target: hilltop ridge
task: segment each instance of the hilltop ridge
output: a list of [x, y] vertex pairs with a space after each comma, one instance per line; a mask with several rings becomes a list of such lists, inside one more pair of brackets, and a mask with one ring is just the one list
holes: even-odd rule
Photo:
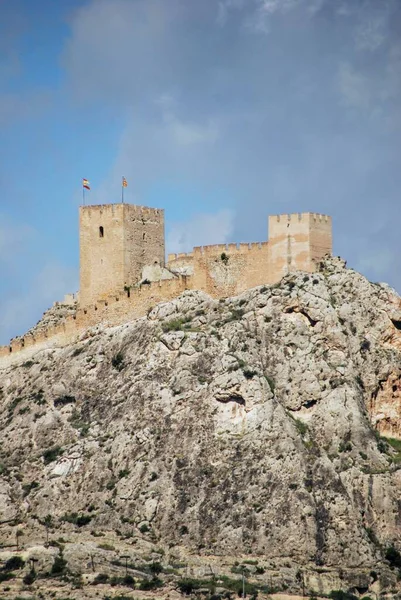
[[[0, 557], [3, 561], [17, 554], [15, 543], [18, 528], [25, 559], [34, 556], [38, 573], [49, 573], [57, 556], [63, 558], [71, 576], [94, 577], [93, 571], [113, 575], [125, 572], [121, 554], [144, 568], [153, 561], [162, 564], [161, 579], [174, 588], [183, 577], [209, 578], [211, 566], [216, 577], [238, 578], [238, 565], [248, 565], [248, 580], [261, 590], [328, 594], [331, 590], [350, 590], [357, 595], [383, 593], [391, 597], [399, 592], [397, 560], [391, 559], [400, 551], [401, 433], [401, 299], [387, 284], [372, 284], [337, 258], [322, 260], [316, 273], [298, 272], [286, 275], [278, 284], [259, 286], [234, 297], [218, 300], [201, 291], [187, 291], [168, 302], [160, 303], [142, 317], [111, 328], [100, 323], [86, 331], [79, 341], [62, 348], [45, 349], [0, 366], [1, 437], [0, 516], [3, 548]], [[33, 585], [45, 590], [47, 583], [38, 581]], [[47, 528], [52, 545], [45, 548]], [[43, 525], [51, 513], [51, 526]]]

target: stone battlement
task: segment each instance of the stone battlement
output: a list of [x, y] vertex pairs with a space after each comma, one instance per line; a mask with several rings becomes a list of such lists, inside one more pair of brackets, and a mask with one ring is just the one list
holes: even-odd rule
[[82, 205], [79, 209], [86, 212], [89, 214], [97, 215], [99, 211], [104, 212], [110, 211], [114, 213], [122, 209], [127, 210], [131, 213], [139, 216], [143, 215], [148, 216], [164, 214], [164, 209], [155, 208], [138, 205], [133, 205], [125, 203], [109, 203], [111, 204], [93, 205]]
[[288, 214], [284, 214], [272, 215], [268, 218], [277, 220], [277, 222], [284, 221], [294, 221], [296, 220], [300, 221], [311, 218], [315, 221], [323, 221], [328, 222], [332, 217], [322, 214], [318, 213], [290, 213]]
[[216, 299], [238, 294], [257, 285], [276, 283], [289, 272], [299, 270], [313, 272], [317, 261], [331, 253], [332, 244], [331, 217], [316, 213], [299, 213], [269, 216], [269, 241], [196, 246], [192, 252], [169, 254], [165, 265], [164, 210], [120, 203], [100, 205], [80, 206], [80, 290], [78, 295], [67, 295], [64, 303], [55, 303], [53, 309], [47, 312], [41, 322], [25, 335], [12, 340], [8, 346], [0, 347], [0, 356], [5, 359], [17, 353], [70, 343], [89, 327], [101, 323], [108, 326], [117, 325], [145, 315], [157, 303], [170, 300], [187, 290], [202, 290]]
[[199, 255], [217, 255], [223, 253], [232, 252], [247, 253], [256, 250], [260, 250], [267, 247], [269, 242], [252, 242], [250, 243], [231, 243], [211, 245], [202, 246], [194, 247], [192, 255], [193, 254], [194, 256]]
[[178, 277], [174, 279], [159, 281], [141, 285], [132, 289], [126, 290], [103, 299], [94, 304], [79, 308], [74, 315], [67, 316], [60, 324], [47, 327], [36, 333], [29, 333], [12, 340], [8, 346], [0, 346], [0, 357], [5, 357], [23, 350], [42, 345], [52, 340], [57, 345], [64, 341], [72, 341], [87, 328], [101, 322], [106, 325], [114, 326], [146, 315], [150, 308], [161, 302], [173, 299], [187, 289], [191, 289], [191, 278], [183, 277]]

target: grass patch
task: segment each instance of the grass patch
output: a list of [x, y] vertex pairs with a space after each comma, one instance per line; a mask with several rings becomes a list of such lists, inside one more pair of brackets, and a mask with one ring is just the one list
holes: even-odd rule
[[87, 434], [90, 428], [90, 424], [84, 421], [82, 417], [78, 411], [74, 408], [72, 413], [69, 419], [68, 420], [72, 427], [78, 430], [79, 430], [81, 437], [85, 437]]
[[397, 463], [401, 462], [401, 440], [393, 438], [383, 438], [387, 443], [395, 452], [395, 454], [391, 457], [393, 461], [393, 462]]
[[182, 317], [184, 318], [179, 318], [170, 320], [162, 324], [162, 329], [164, 333], [166, 333], [172, 331], [180, 331], [186, 329], [190, 328], [189, 327], [188, 323], [191, 321], [191, 317]]
[[299, 419], [293, 417], [293, 420], [296, 428], [300, 434], [302, 436], [306, 435], [306, 434], [308, 431], [308, 426], [304, 422]]
[[265, 378], [268, 384], [273, 395], [274, 395], [275, 391], [275, 384], [274, 380], [270, 377], [269, 376], [265, 376]]
[[115, 549], [115, 547], [113, 545], [105, 543], [101, 544], [98, 544], [98, 548], [101, 549], [108, 551], [114, 551]]

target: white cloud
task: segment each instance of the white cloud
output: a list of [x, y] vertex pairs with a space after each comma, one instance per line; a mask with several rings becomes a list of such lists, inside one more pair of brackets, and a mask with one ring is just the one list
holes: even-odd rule
[[373, 52], [377, 50], [383, 44], [386, 39], [386, 30], [387, 20], [382, 14], [378, 19], [371, 18], [359, 24], [356, 29], [355, 36], [356, 49], [363, 51], [367, 50]]
[[210, 120], [204, 125], [188, 122], [184, 122], [174, 115], [170, 113], [164, 116], [167, 132], [171, 139], [171, 141], [179, 146], [190, 146], [195, 144], [214, 143], [217, 139], [219, 135], [219, 130], [217, 124]]
[[357, 71], [350, 64], [344, 63], [339, 66], [338, 78], [339, 90], [345, 105], [353, 108], [364, 109], [368, 108], [370, 101], [370, 89], [368, 79], [361, 73]]
[[231, 241], [230, 237], [233, 233], [234, 215], [232, 211], [228, 210], [221, 210], [213, 214], [200, 214], [185, 222], [177, 222], [172, 224], [167, 236], [166, 244], [168, 252], [186, 252], [191, 251], [194, 246], [224, 243]]

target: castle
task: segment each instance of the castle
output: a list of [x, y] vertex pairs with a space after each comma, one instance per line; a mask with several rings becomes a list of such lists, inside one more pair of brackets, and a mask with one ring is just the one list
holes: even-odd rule
[[113, 204], [81, 206], [79, 213], [80, 253], [80, 290], [76, 301], [72, 295], [66, 297], [64, 303], [56, 303], [56, 307], [71, 304], [71, 309], [56, 322], [43, 322], [23, 336], [13, 339], [8, 346], [0, 347], [0, 358], [33, 346], [38, 349], [71, 342], [88, 327], [101, 323], [116, 325], [144, 315], [156, 304], [176, 297], [185, 290], [202, 290], [215, 298], [233, 296], [258, 285], [277, 283], [287, 273], [298, 270], [313, 272], [317, 262], [332, 251], [332, 226], [330, 217], [313, 213], [305, 213], [270, 216], [268, 222], [269, 240], [257, 243], [225, 244], [196, 247], [190, 253], [170, 254], [165, 261], [164, 210], [121, 203]]

